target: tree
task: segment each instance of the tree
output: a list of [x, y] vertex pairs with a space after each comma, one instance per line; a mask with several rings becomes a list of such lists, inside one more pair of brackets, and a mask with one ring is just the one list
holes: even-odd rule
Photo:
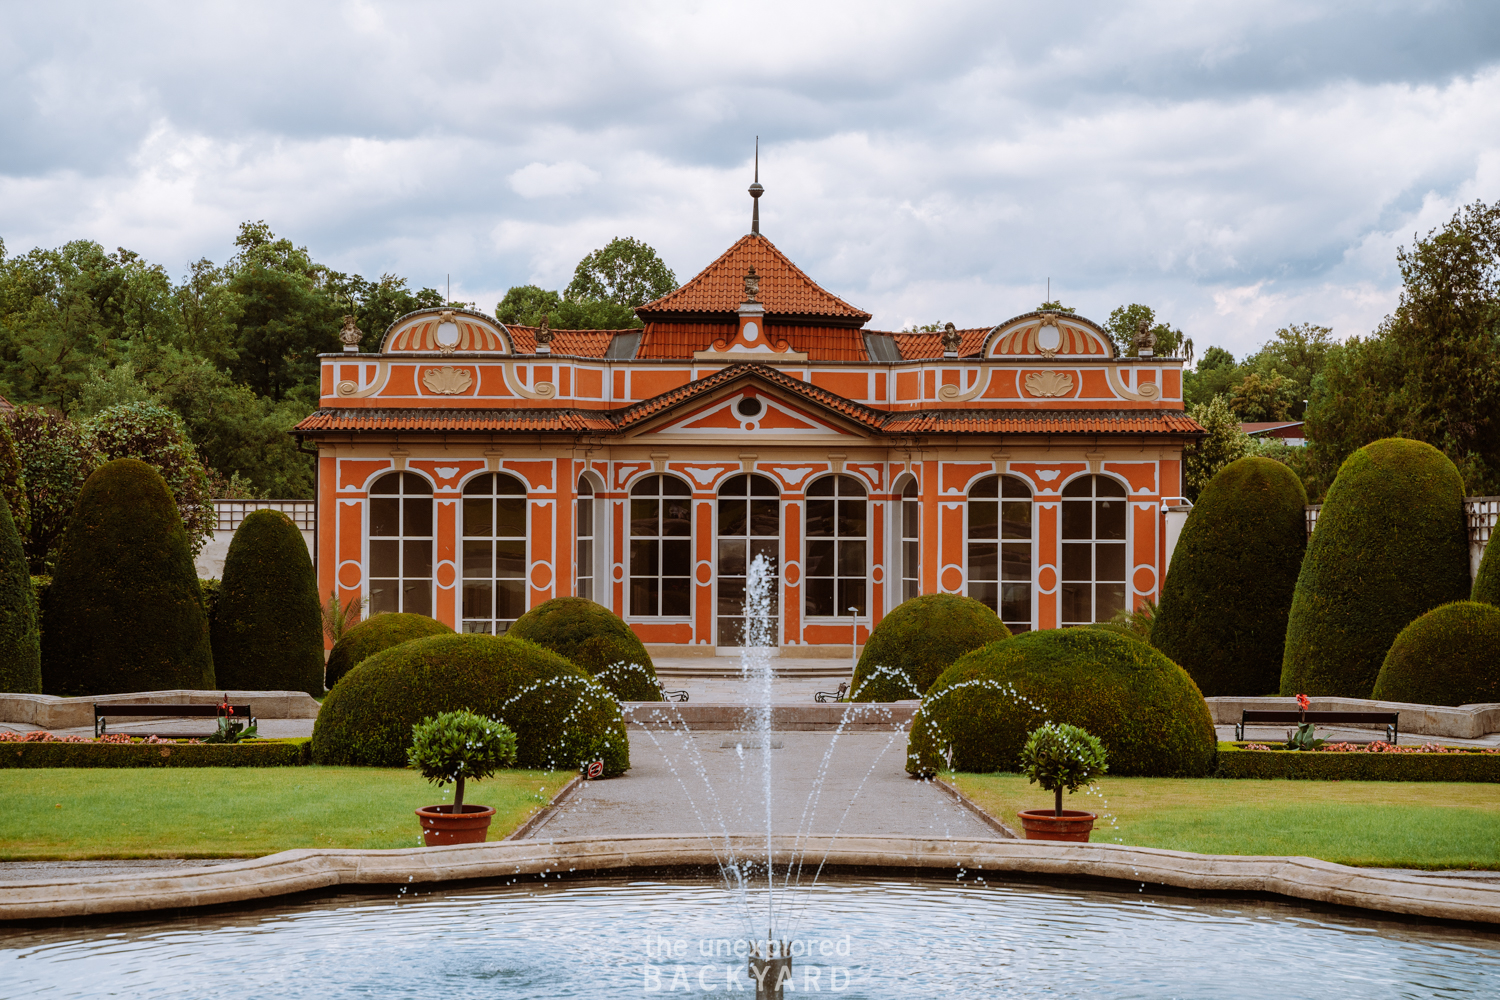
[[0, 504], [0, 692], [42, 693], [42, 682], [37, 608], [29, 567], [7, 504]]
[[502, 323], [533, 327], [540, 325], [543, 318], [557, 313], [563, 299], [557, 292], [545, 290], [534, 284], [511, 287], [497, 306], [495, 315]]
[[1140, 325], [1143, 321], [1156, 339], [1153, 350], [1155, 356], [1175, 357], [1179, 347], [1183, 346], [1184, 336], [1182, 331], [1157, 320], [1153, 309], [1140, 303], [1117, 307], [1112, 311], [1104, 327], [1114, 341], [1121, 356], [1139, 356], [1135, 340]]
[[30, 508], [20, 456], [6, 421], [0, 421], [0, 494], [11, 513], [14, 527], [19, 537], [24, 538], [30, 530]]
[[1188, 415], [1208, 431], [1205, 437], [1183, 449], [1184, 491], [1187, 498], [1194, 503], [1205, 487], [1224, 467], [1246, 455], [1250, 449], [1250, 440], [1240, 428], [1240, 419], [1229, 409], [1224, 396], [1215, 396], [1209, 403], [1192, 406]]
[[[1042, 312], [1047, 311], [1053, 311], [1070, 314], [1076, 314], [1076, 309], [1072, 307], [1068, 307], [1063, 305], [1060, 300], [1044, 301], [1038, 306], [1036, 311]], [[941, 327], [933, 327], [932, 329], [941, 329]]]
[[1246, 361], [1261, 376], [1278, 375], [1289, 382], [1288, 417], [1275, 419], [1303, 419], [1311, 392], [1313, 380], [1321, 373], [1329, 357], [1338, 350], [1339, 344], [1333, 340], [1331, 328], [1308, 323], [1304, 323], [1278, 329], [1270, 340]]
[[603, 299], [572, 300], [534, 285], [512, 287], [497, 306], [496, 316], [503, 323], [536, 327], [546, 318], [552, 329], [588, 329], [611, 330], [638, 328], [643, 325], [631, 306]]
[[16, 447], [29, 510], [29, 529], [23, 537], [23, 545], [33, 574], [50, 574], [56, 549], [83, 485], [102, 460], [97, 452], [85, 441], [80, 427], [59, 413], [36, 406], [21, 405], [4, 418]]
[[573, 278], [563, 296], [572, 301], [602, 300], [633, 308], [666, 295], [677, 288], [676, 275], [661, 261], [655, 250], [645, 243], [630, 237], [617, 237], [600, 249], [585, 256], [576, 267]]
[[195, 558], [205, 540], [212, 538], [216, 517], [207, 474], [186, 434], [182, 419], [174, 412], [155, 403], [137, 402], [110, 407], [89, 420], [83, 427], [83, 446], [108, 461], [125, 458], [139, 459], [154, 469], [164, 480], [173, 494], [192, 554]]
[[1296, 388], [1291, 380], [1279, 374], [1264, 376], [1259, 372], [1252, 371], [1232, 387], [1228, 406], [1242, 422], [1289, 421]]

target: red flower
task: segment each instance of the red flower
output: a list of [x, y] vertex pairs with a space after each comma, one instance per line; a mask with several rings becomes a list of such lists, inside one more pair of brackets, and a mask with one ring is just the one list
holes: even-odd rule
[[1309, 708], [1310, 700], [1305, 694], [1298, 693], [1296, 697], [1299, 710], [1305, 711]]

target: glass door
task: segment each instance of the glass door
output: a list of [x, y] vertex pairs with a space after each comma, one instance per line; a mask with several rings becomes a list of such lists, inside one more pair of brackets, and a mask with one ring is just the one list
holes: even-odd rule
[[780, 509], [779, 492], [775, 483], [764, 476], [740, 474], [728, 479], [719, 491], [717, 549], [717, 612], [716, 641], [718, 646], [731, 647], [745, 645], [747, 579], [750, 565], [757, 556], [762, 556], [770, 563], [769, 616], [767, 635], [771, 645], [779, 645], [779, 567]]

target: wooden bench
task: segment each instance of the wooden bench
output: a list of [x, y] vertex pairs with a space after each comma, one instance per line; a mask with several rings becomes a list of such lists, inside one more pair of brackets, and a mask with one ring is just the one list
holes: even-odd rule
[[834, 702], [843, 702], [847, 700], [847, 695], [849, 686], [847, 682], [841, 682], [835, 692], [819, 691], [815, 693], [814, 700], [819, 703]]
[[[106, 717], [207, 718], [217, 718], [221, 713], [221, 705], [205, 704], [141, 704], [95, 703], [93, 707], [95, 738], [104, 735], [107, 730]], [[233, 705], [231, 718], [236, 721], [243, 721], [248, 728], [257, 725], [249, 705]], [[208, 734], [155, 733], [162, 738], [197, 738]]]
[[1243, 710], [1241, 721], [1235, 726], [1235, 740], [1243, 741], [1246, 726], [1252, 724], [1298, 724], [1304, 722], [1332, 724], [1337, 723], [1356, 723], [1385, 725], [1386, 741], [1392, 745], [1397, 745], [1399, 712], [1365, 712], [1274, 710]]

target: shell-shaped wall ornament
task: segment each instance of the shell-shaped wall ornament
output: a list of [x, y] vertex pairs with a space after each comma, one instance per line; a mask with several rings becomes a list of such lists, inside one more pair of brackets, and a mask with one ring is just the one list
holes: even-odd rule
[[1031, 395], [1041, 397], [1057, 397], [1066, 395], [1072, 391], [1074, 384], [1073, 377], [1067, 373], [1046, 370], [1029, 374], [1025, 378], [1025, 388]]
[[466, 369], [445, 366], [440, 368], [430, 369], [423, 374], [422, 381], [425, 387], [433, 393], [448, 395], [458, 394], [467, 390], [473, 383], [472, 373]]

